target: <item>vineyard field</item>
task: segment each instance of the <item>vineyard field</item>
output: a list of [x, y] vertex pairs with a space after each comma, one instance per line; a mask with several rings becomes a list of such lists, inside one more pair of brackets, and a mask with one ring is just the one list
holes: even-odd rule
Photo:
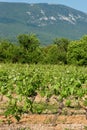
[[85, 118], [87, 118], [87, 67], [83, 66], [82, 67], [78, 66], [60, 65], [46, 65], [36, 64], [38, 65], [30, 64], [31, 65], [25, 64], [0, 64], [0, 103], [1, 101], [0, 110], [0, 116], [4, 115], [9, 123], [11, 123], [10, 118], [14, 116], [17, 121], [20, 121], [24, 114], [53, 114], [55, 118], [51, 121], [54, 125], [59, 115], [72, 115], [81, 114], [85, 115]]

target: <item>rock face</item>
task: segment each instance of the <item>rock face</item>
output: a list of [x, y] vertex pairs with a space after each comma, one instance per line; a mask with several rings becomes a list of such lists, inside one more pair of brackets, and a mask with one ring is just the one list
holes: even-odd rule
[[64, 37], [72, 39], [77, 39], [81, 37], [83, 35], [87, 33], [87, 14], [77, 10], [71, 8], [63, 5], [47, 4], [46, 3], [40, 4], [34, 4], [16, 3], [12, 3], [0, 2], [0, 36], [2, 37], [6, 37], [13, 38], [20, 33], [28, 33], [32, 32], [37, 34], [39, 38], [43, 41], [44, 45], [45, 43], [49, 43], [53, 38], [58, 37]]

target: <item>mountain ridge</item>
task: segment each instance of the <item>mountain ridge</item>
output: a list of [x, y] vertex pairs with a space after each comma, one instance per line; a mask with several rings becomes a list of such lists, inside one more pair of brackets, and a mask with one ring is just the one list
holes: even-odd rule
[[58, 4], [37, 3], [37, 4], [18, 3], [0, 2], [0, 37], [5, 37], [13, 39], [18, 35], [21, 33], [35, 33], [40, 39], [43, 45], [44, 44], [49, 44], [52, 40], [53, 39], [57, 37], [65, 37], [71, 39], [79, 39], [81, 36], [86, 34], [87, 32], [87, 14], [83, 12], [72, 8], [64, 5]]

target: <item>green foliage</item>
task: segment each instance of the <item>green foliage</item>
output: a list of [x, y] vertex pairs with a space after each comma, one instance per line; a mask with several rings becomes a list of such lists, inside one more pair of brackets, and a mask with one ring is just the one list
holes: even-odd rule
[[87, 36], [84, 36], [81, 40], [77, 41], [73, 41], [69, 44], [68, 49], [67, 56], [67, 60], [69, 64], [82, 65], [87, 65]]
[[17, 121], [19, 121], [21, 116], [22, 113], [23, 115], [23, 111], [22, 108], [17, 106], [15, 102], [14, 104], [9, 104], [9, 106], [8, 106], [6, 111], [5, 112], [5, 116], [7, 117], [11, 115], [16, 118]]
[[22, 34], [18, 36], [19, 44], [20, 45], [13, 44], [8, 41], [4, 40], [0, 42], [0, 62], [6, 62], [4, 63], [8, 62], [9, 64], [9, 62], [14, 63], [37, 63], [41, 62], [43, 58], [43, 53], [41, 52], [43, 52], [41, 48], [39, 46], [40, 43], [37, 37], [33, 34]]
[[21, 34], [18, 36], [18, 40], [20, 47], [22, 47], [24, 49], [22, 53], [23, 53], [24, 56], [23, 61], [25, 63], [38, 63], [42, 60], [43, 56], [42, 55], [41, 48], [39, 46], [40, 42], [38, 38], [37, 38], [35, 34]]
[[61, 39], [57, 38], [56, 38], [53, 43], [57, 45], [58, 49], [58, 53], [57, 51], [58, 56], [58, 60], [66, 64], [67, 62], [66, 56], [67, 50], [67, 48], [70, 42], [68, 39], [64, 38], [59, 38]]
[[[87, 95], [87, 88], [85, 87], [84, 89], [83, 85], [86, 86], [87, 81], [87, 68], [85, 67], [68, 66], [60, 65], [62, 66], [54, 65], [41, 65], [15, 64], [1, 64], [0, 67], [0, 94], [5, 96], [8, 98], [8, 102], [6, 106], [6, 109], [5, 114], [7, 117], [7, 118], [11, 115], [15, 117], [19, 122], [20, 119], [22, 114], [27, 113], [42, 113], [46, 107], [37, 103], [35, 107], [35, 98], [38, 94], [46, 98], [49, 102], [49, 100], [53, 95], [57, 96], [58, 100], [58, 102], [60, 102], [65, 99], [66, 103], [64, 104], [68, 107], [70, 107], [72, 103], [72, 100], [70, 100], [71, 96], [73, 99], [78, 98], [80, 102], [85, 95]], [[87, 104], [87, 100], [86, 99], [84, 103], [85, 105]]]
[[0, 61], [2, 61], [6, 62], [6, 60], [11, 58], [11, 52], [9, 51], [12, 51], [12, 45], [9, 41], [3, 40], [5, 41], [0, 41]]
[[46, 54], [45, 62], [47, 63], [54, 64], [58, 64], [59, 60], [58, 59], [58, 49], [56, 45], [52, 45], [48, 47]]
[[86, 97], [83, 103], [85, 107], [86, 106], [87, 108], [87, 98]]
[[65, 38], [56, 38], [54, 41], [54, 45], [55, 43], [62, 52], [64, 51], [67, 52], [68, 43], [69, 45], [70, 41], [67, 39]]
[[68, 44], [69, 44], [69, 40], [64, 38], [59, 38], [61, 39], [57, 38], [52, 42], [54, 43], [44, 48], [46, 49], [43, 51], [47, 54], [45, 54], [46, 56], [45, 61], [46, 63], [55, 64], [66, 64], [67, 62], [66, 56]]
[[66, 103], [65, 103], [67, 107], [70, 107], [71, 103], [71, 101], [70, 100], [66, 100]]
[[39, 41], [35, 34], [20, 34], [18, 37], [18, 41], [20, 45], [24, 47], [25, 50], [28, 50], [32, 52], [33, 51], [38, 47], [40, 42]]
[[20, 34], [18, 37], [18, 42], [17, 44], [13, 44], [9, 41], [5, 40], [1, 40], [0, 43], [0, 62], [9, 63], [27, 63], [32, 64], [30, 63], [39, 64], [37, 63], [46, 64], [66, 64], [83, 65], [87, 65], [87, 36], [83, 36], [82, 39], [81, 39], [77, 41], [71, 41], [71, 43], [68, 39], [64, 38], [56, 38], [51, 45], [43, 47], [40, 46], [40, 43], [38, 39], [35, 34]]

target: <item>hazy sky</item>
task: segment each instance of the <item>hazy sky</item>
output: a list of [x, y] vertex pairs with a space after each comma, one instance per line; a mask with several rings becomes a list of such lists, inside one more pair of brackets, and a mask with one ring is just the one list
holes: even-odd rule
[[0, 2], [21, 2], [34, 3], [53, 3], [66, 5], [76, 9], [79, 10], [83, 11], [87, 13], [87, 0], [0, 0]]

